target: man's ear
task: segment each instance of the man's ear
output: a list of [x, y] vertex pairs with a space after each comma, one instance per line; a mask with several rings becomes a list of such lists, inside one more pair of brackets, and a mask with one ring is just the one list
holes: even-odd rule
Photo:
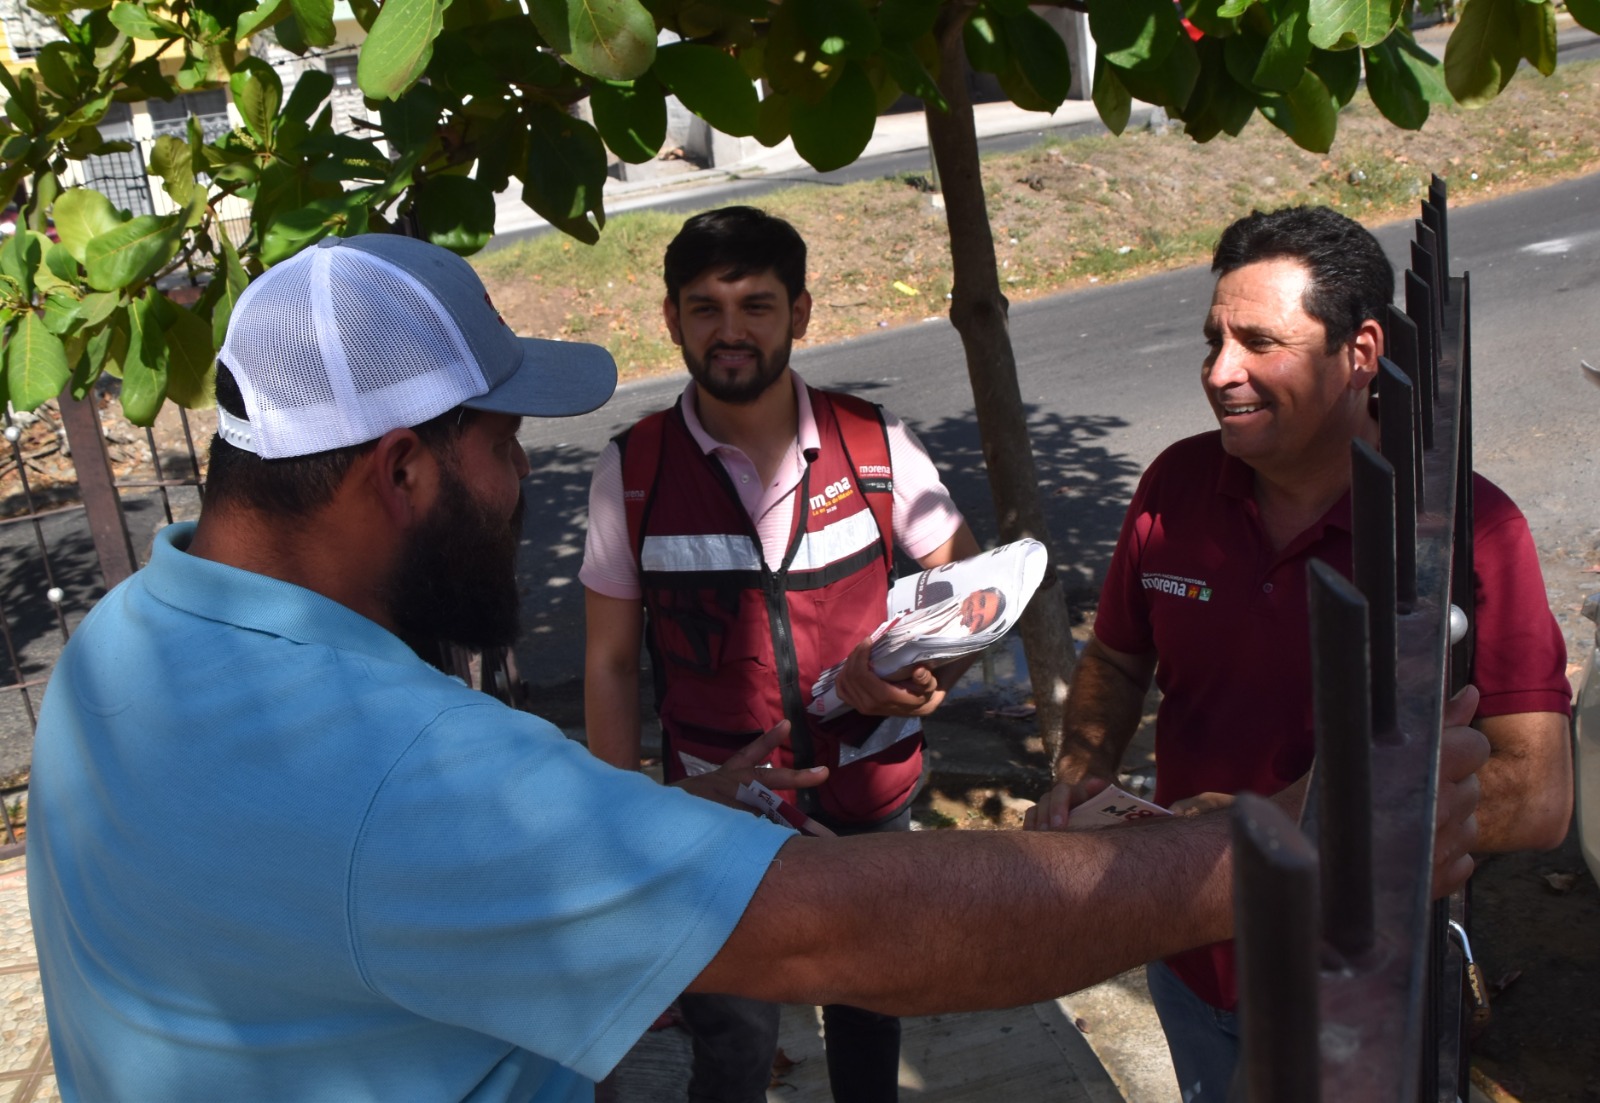
[[381, 511], [397, 528], [408, 528], [429, 511], [437, 489], [437, 458], [412, 429], [404, 428], [390, 431], [378, 440], [366, 460], [369, 465], [367, 479]]
[[664, 320], [671, 339], [674, 344], [681, 347], [683, 342], [678, 305], [670, 294], [663, 298], [662, 308]]
[[1378, 361], [1384, 352], [1384, 333], [1381, 325], [1376, 319], [1366, 319], [1361, 323], [1349, 344], [1352, 373], [1352, 386], [1359, 389], [1369, 386], [1378, 375]]
[[809, 322], [812, 305], [812, 298], [808, 291], [803, 290], [796, 298], [791, 306], [792, 336], [796, 339], [804, 338]]

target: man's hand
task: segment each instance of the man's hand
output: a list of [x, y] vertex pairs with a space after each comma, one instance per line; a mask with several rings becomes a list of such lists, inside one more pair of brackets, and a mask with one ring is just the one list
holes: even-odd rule
[[1235, 803], [1237, 795], [1217, 792], [1203, 792], [1175, 801], [1169, 809], [1173, 814], [1182, 816], [1193, 815], [1229, 807]]
[[933, 671], [926, 666], [916, 665], [901, 673], [902, 677], [892, 682], [877, 676], [870, 663], [871, 642], [870, 638], [862, 641], [853, 649], [836, 678], [835, 689], [842, 701], [863, 715], [906, 717], [925, 716], [935, 711], [943, 701], [945, 693]]
[[1478, 828], [1475, 814], [1480, 796], [1477, 772], [1490, 758], [1490, 746], [1483, 734], [1468, 726], [1477, 709], [1480, 693], [1470, 684], [1445, 705], [1440, 754], [1439, 787], [1435, 818], [1436, 825], [1432, 892], [1435, 899], [1450, 895], [1464, 884], [1474, 869], [1472, 851], [1477, 842]]
[[1086, 777], [1073, 784], [1062, 782], [1057, 784], [1036, 804], [1024, 813], [1023, 829], [1034, 831], [1066, 830], [1069, 825], [1070, 809], [1088, 800], [1101, 792], [1111, 784], [1111, 780], [1103, 777]]
[[758, 781], [769, 789], [786, 790], [809, 788], [822, 784], [828, 776], [828, 767], [818, 766], [803, 770], [768, 767], [760, 765], [788, 735], [790, 724], [785, 720], [736, 752], [716, 771], [691, 777], [675, 782], [674, 786], [700, 797], [746, 811], [755, 811], [737, 800], [739, 785], [749, 781]]

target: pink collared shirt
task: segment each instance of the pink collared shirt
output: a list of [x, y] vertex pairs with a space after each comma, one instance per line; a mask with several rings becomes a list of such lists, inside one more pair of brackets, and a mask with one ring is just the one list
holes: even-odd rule
[[[769, 485], [763, 485], [753, 461], [738, 448], [717, 442], [706, 433], [695, 408], [693, 381], [685, 389], [682, 406], [689, 432], [705, 454], [715, 456], [728, 473], [761, 540], [765, 560], [772, 568], [781, 563], [790, 533], [794, 494], [804, 472], [804, 451], [820, 445], [808, 391], [797, 373], [791, 371], [797, 396], [798, 436]], [[919, 560], [948, 542], [963, 521], [926, 450], [911, 431], [893, 414], [884, 412], [894, 483], [893, 527], [896, 543], [909, 557]], [[591, 482], [588, 530], [579, 581], [602, 596], [631, 600], [641, 595], [623, 507], [620, 452], [612, 442], [601, 453]]]

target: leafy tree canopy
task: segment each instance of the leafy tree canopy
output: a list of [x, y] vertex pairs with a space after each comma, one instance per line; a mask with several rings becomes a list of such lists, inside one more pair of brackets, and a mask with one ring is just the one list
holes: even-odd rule
[[[808, 163], [827, 171], [859, 157], [881, 111], [905, 92], [945, 111], [936, 81], [940, 35], [960, 33], [971, 65], [992, 75], [1018, 106], [1045, 111], [1059, 107], [1071, 84], [1067, 48], [1049, 23], [1023, 0], [519, 0], [349, 0], [364, 33], [357, 80], [380, 117], [375, 134], [335, 133], [327, 73], [306, 71], [291, 91], [249, 45], [267, 34], [300, 55], [335, 43], [334, 0], [28, 0], [61, 31], [18, 76], [0, 69], [7, 100], [0, 123], [0, 194], [28, 186], [25, 220], [0, 250], [1, 397], [26, 410], [70, 388], [81, 397], [104, 371], [119, 377], [127, 416], [147, 425], [167, 398], [189, 407], [208, 402], [212, 364], [234, 302], [253, 274], [323, 237], [402, 227], [465, 255], [482, 248], [493, 232], [494, 194], [512, 187], [551, 224], [587, 243], [603, 230], [607, 151], [633, 164], [654, 158], [665, 138], [668, 95], [725, 133], [773, 145], [788, 137]], [[1547, 74], [1555, 67], [1555, 15], [1550, 0], [1465, 0], [1441, 65], [1409, 33], [1410, 0], [1088, 0], [1088, 23], [1098, 48], [1092, 97], [1106, 125], [1120, 133], [1135, 99], [1164, 107], [1196, 141], [1237, 133], [1258, 113], [1306, 149], [1329, 149], [1341, 107], [1364, 89], [1397, 127], [1420, 128], [1434, 103], [1482, 104], [1500, 92], [1523, 59]], [[62, 186], [71, 163], [130, 147], [105, 140], [98, 128], [114, 102], [158, 99], [226, 85], [244, 125], [210, 141], [192, 119], [186, 135], [158, 137], [147, 160], [177, 211], [134, 217], [91, 189]], [[174, 302], [157, 282], [185, 267], [208, 272], [205, 294], [191, 307]], [[223, 198], [249, 201], [248, 231], [234, 240], [217, 214]], [[1582, 25], [1600, 32], [1600, 0], [1567, 0]], [[587, 98], [592, 124], [570, 110]]]

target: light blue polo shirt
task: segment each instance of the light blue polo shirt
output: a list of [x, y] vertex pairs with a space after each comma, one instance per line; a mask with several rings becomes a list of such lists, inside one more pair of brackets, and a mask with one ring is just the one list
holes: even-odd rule
[[98, 603], [64, 650], [45, 695], [31, 777], [28, 881], [56, 1070], [65, 1099], [137, 1101], [587, 1100], [601, 1078], [722, 946], [789, 831], [602, 764], [543, 720], [509, 709], [431, 668], [379, 625], [314, 592], [185, 554], [193, 526], [175, 525], [159, 534], [151, 563]]

